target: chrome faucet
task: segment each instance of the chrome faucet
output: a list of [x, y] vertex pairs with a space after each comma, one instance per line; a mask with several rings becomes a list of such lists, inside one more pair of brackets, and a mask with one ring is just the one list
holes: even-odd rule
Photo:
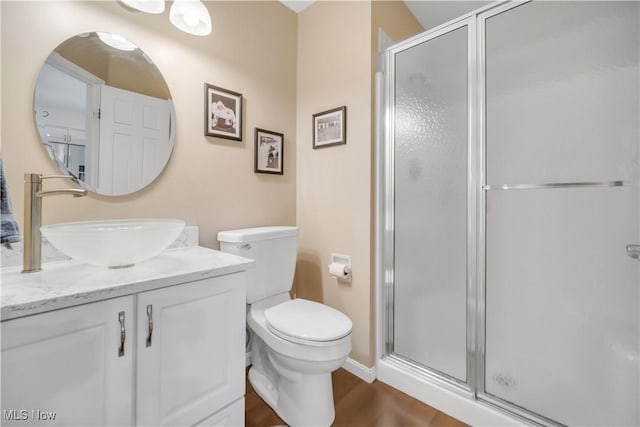
[[25, 177], [24, 210], [24, 235], [23, 268], [22, 273], [36, 272], [41, 270], [41, 258], [42, 240], [40, 228], [42, 224], [42, 198], [46, 196], [55, 195], [62, 195], [66, 194], [75, 197], [81, 197], [87, 195], [87, 190], [78, 188], [74, 189], [62, 189], [47, 191], [42, 191], [42, 180], [52, 178], [62, 178], [73, 179], [71, 176], [63, 175], [44, 176], [39, 174], [31, 174], [27, 173]]

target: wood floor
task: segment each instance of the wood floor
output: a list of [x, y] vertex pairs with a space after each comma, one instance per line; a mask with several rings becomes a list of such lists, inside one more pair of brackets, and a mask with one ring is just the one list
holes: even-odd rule
[[[333, 373], [333, 386], [336, 415], [333, 427], [410, 427], [414, 426], [427, 427], [465, 427], [465, 424], [379, 381], [369, 384], [343, 369], [340, 369]], [[271, 427], [285, 424], [275, 413], [255, 392], [247, 380], [245, 415], [245, 427]]]

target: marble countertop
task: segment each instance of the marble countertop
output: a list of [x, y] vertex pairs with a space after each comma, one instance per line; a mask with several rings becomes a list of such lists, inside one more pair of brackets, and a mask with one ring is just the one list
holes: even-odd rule
[[43, 264], [43, 270], [35, 273], [22, 274], [20, 267], [3, 268], [1, 274], [0, 295], [1, 321], [58, 309], [137, 293], [164, 287], [242, 271], [253, 267], [254, 260], [197, 246], [167, 250], [158, 256], [129, 268], [115, 269], [103, 268], [68, 260]]

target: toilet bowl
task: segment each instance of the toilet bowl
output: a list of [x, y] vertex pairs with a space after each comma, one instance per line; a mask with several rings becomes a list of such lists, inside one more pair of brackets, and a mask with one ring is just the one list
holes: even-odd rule
[[[290, 426], [328, 426], [333, 422], [335, 415], [331, 377], [331, 373], [343, 365], [351, 349], [351, 321], [341, 313], [322, 305], [301, 299], [289, 300], [287, 293], [277, 298], [272, 299], [264, 305], [254, 304], [250, 309], [247, 320], [250, 330], [254, 333], [251, 357], [252, 366], [249, 371], [249, 380], [253, 388], [274, 410]], [[310, 333], [306, 340], [298, 336], [288, 336], [281, 331], [274, 332], [274, 326], [267, 319], [271, 309], [291, 308], [295, 311], [308, 308], [308, 304], [315, 304], [315, 308], [332, 310], [336, 313], [327, 313], [327, 321], [334, 319], [332, 315], [342, 316], [344, 323], [342, 328], [335, 329], [336, 339], [318, 341], [316, 336]], [[322, 321], [323, 315], [317, 312], [315, 320]], [[279, 321], [285, 321], [287, 314], [281, 314]], [[296, 316], [292, 315], [292, 325], [296, 325]], [[297, 303], [305, 304], [298, 307], [293, 307]], [[276, 305], [270, 306], [276, 301], [280, 301]]]
[[351, 336], [352, 322], [346, 315], [325, 305], [302, 299], [290, 299], [289, 292], [292, 286], [297, 248], [297, 227], [260, 227], [256, 228], [227, 231], [218, 233], [221, 250], [254, 259], [257, 267], [247, 272], [247, 301], [248, 305], [247, 322], [253, 336], [251, 343], [251, 366], [248, 377], [256, 393], [290, 426], [329, 426], [335, 418], [331, 374], [343, 364], [351, 349]]

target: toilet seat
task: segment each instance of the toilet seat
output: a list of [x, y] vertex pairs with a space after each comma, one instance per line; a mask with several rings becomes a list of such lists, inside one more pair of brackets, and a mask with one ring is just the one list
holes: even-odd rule
[[338, 340], [350, 334], [352, 327], [352, 322], [346, 315], [328, 306], [304, 299], [294, 299], [271, 307], [264, 311], [267, 328], [277, 336], [288, 341], [302, 344], [311, 343], [326, 343]]
[[268, 325], [265, 316], [265, 311], [278, 305], [291, 301], [288, 293], [284, 293], [251, 305], [247, 318], [247, 323], [251, 331], [264, 341], [268, 347], [277, 353], [300, 360], [324, 362], [338, 359], [347, 356], [351, 350], [351, 333], [339, 339], [332, 341], [316, 341], [300, 340], [300, 342], [294, 342], [290, 339], [282, 338], [274, 333]]

